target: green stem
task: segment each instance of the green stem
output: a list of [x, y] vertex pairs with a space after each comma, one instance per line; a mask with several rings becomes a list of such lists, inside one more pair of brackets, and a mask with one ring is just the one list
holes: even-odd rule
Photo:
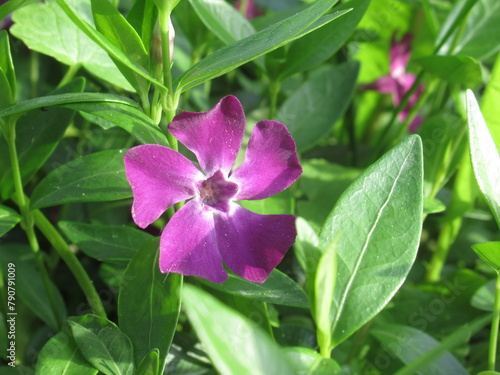
[[16, 199], [21, 213], [22, 218], [21, 225], [26, 234], [36, 262], [39, 271], [58, 327], [62, 327], [63, 323], [63, 319], [59, 312], [53, 291], [51, 282], [48, 274], [34, 229], [34, 220], [33, 215], [29, 208], [29, 203], [24, 194], [23, 187], [16, 146], [16, 133], [15, 131], [16, 119], [10, 117], [3, 128], [9, 151]]
[[277, 104], [278, 95], [280, 91], [281, 84], [279, 80], [271, 80], [269, 84], [270, 105], [269, 110], [269, 117], [272, 121], [274, 119], [276, 114]]
[[500, 272], [497, 272], [497, 279], [495, 289], [495, 298], [493, 310], [493, 315], [491, 327], [491, 333], [490, 337], [489, 348], [488, 369], [491, 371], [495, 371], [496, 360], [496, 356], [498, 337], [498, 333], [500, 322]]
[[66, 242], [42, 212], [34, 209], [33, 214], [35, 224], [55, 249], [73, 274], [86, 297], [90, 307], [95, 315], [106, 318], [106, 313], [101, 301], [92, 281], [83, 267], [75, 255], [70, 249]]
[[31, 92], [31, 97], [34, 98], [38, 96], [38, 92], [39, 72], [39, 54], [35, 51], [32, 50], [30, 56], [30, 71], [29, 75]]
[[59, 83], [57, 87], [59, 88], [63, 86], [73, 79], [73, 78], [76, 74], [80, 68], [81, 66], [80, 64], [76, 64], [70, 66], [63, 77]]

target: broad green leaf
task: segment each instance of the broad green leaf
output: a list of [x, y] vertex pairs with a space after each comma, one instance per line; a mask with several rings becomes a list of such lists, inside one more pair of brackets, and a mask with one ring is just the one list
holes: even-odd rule
[[10, 88], [10, 97], [15, 100], [16, 92], [16, 80], [14, 67], [11, 54], [8, 34], [6, 30], [2, 30], [0, 33], [0, 71], [3, 71], [8, 82], [8, 86], [6, 86]]
[[277, 115], [277, 120], [285, 124], [290, 131], [297, 145], [298, 151], [302, 152], [312, 147], [330, 131], [343, 114], [351, 100], [355, 90], [359, 66], [357, 62], [354, 61], [336, 66], [329, 66], [300, 86], [282, 105]]
[[162, 274], [159, 269], [158, 262], [159, 243], [157, 238], [146, 243], [137, 253], [129, 264], [124, 274], [118, 300], [118, 312], [119, 326], [131, 339], [133, 343], [136, 363], [140, 363], [147, 354], [156, 347], [159, 351], [159, 366], [163, 369], [170, 346], [176, 329], [180, 308], [180, 293], [182, 286], [182, 276], [177, 274]]
[[123, 150], [106, 150], [79, 157], [50, 172], [34, 189], [31, 199], [31, 205], [32, 209], [58, 205], [71, 202], [109, 201], [129, 198], [133, 195], [125, 175], [123, 160]]
[[9, 0], [0, 6], [0, 20], [5, 18], [6, 17], [11, 13], [18, 9], [33, 3], [37, 2], [39, 0]]
[[297, 375], [333, 375], [341, 371], [341, 369], [338, 363], [334, 360], [330, 358], [324, 358], [316, 351], [312, 349], [304, 347], [286, 347], [284, 350], [294, 369]]
[[474, 251], [482, 260], [495, 269], [495, 271], [500, 272], [500, 242], [486, 242], [488, 243], [483, 243], [472, 245], [472, 248]]
[[500, 171], [500, 156], [487, 127], [473, 93], [469, 89], [467, 92], [467, 102], [469, 130], [469, 137], [471, 158], [475, 176], [480, 189], [484, 195], [494, 215], [499, 226], [500, 224], [500, 174], [497, 172]]
[[301, 12], [294, 15], [263, 30], [238, 41], [217, 51], [206, 57], [181, 75], [174, 83], [174, 87], [178, 88], [179, 92], [183, 92], [193, 87], [206, 81], [222, 75], [283, 45], [295, 39], [301, 32], [311, 25], [335, 4], [338, 0], [319, 0], [312, 5]]
[[500, 53], [498, 53], [490, 78], [487, 84], [481, 100], [481, 107], [484, 118], [497, 148], [500, 149], [500, 108], [498, 104], [500, 101]]
[[75, 341], [80, 351], [88, 362], [101, 372], [107, 375], [130, 375], [134, 374], [134, 354], [132, 344], [129, 338], [112, 322], [106, 319], [90, 314], [82, 316], [69, 318], [68, 321]]
[[480, 64], [474, 59], [472, 57], [460, 55], [433, 55], [418, 58], [416, 62], [422, 66], [424, 70], [447, 82], [454, 84], [461, 84], [468, 88], [472, 88], [482, 82], [482, 69]]
[[[63, 136], [74, 115], [74, 111], [61, 108], [53, 108], [49, 111], [34, 110], [29, 112], [24, 116], [20, 117], [16, 124], [16, 145], [23, 184], [26, 184], [45, 163], [56, 148]], [[14, 191], [14, 187], [8, 149], [4, 137], [0, 137], [0, 191], [2, 199], [8, 199]], [[67, 95], [79, 94], [84, 88], [84, 79], [76, 79], [54, 92], [55, 94], [72, 93]], [[16, 107], [15, 105], [7, 108]]]
[[[107, 1], [95, 0], [91, 0], [93, 18], [97, 30], [110, 42], [120, 49], [125, 55], [129, 57], [132, 63], [142, 68], [146, 71], [149, 71], [149, 57], [143, 44], [141, 39], [135, 30], [112, 4]], [[113, 59], [114, 63], [138, 93], [144, 93], [148, 91], [149, 87], [149, 82], [126, 66], [119, 59]]]
[[476, 290], [473, 295], [471, 299], [471, 305], [476, 308], [485, 311], [493, 311], [493, 307], [495, 298], [495, 294], [496, 278], [488, 282]]
[[455, 54], [466, 55], [482, 60], [492, 55], [500, 50], [500, 45], [497, 40], [500, 36], [500, 3], [496, 0], [477, 0], [477, 2], [471, 10], [466, 22], [465, 26], [460, 32], [460, 37], [457, 42], [454, 52]]
[[[71, 66], [80, 65], [99, 78], [129, 90], [133, 89], [128, 83], [103, 49], [94, 43], [90, 38], [80, 31], [61, 9], [54, 0], [48, 0], [44, 3], [36, 3], [15, 12], [13, 16], [14, 24], [10, 30], [14, 36], [20, 39], [31, 49], [53, 57], [64, 64]], [[91, 19], [90, 0], [82, 1], [70, 0], [78, 5], [79, 17], [87, 20]]]
[[88, 37], [109, 54], [110, 57], [116, 61], [118, 61], [132, 71], [160, 87], [166, 89], [164, 85], [155, 79], [145, 70], [140, 66], [136, 64], [119, 48], [112, 43], [104, 36], [100, 33], [90, 24], [79, 15], [72, 6], [70, 6], [66, 0], [55, 0], [66, 14], [78, 28], [85, 33]]
[[344, 193], [338, 201], [324, 225], [320, 235], [320, 249], [325, 249], [335, 239], [337, 246], [337, 277], [332, 312], [332, 345], [338, 345], [378, 313], [389, 301], [403, 283], [415, 259], [422, 227], [423, 195], [422, 145], [419, 136], [411, 136], [388, 152], [379, 160], [367, 169]]
[[36, 375], [52, 374], [65, 375], [72, 375], [76, 374], [83, 375], [95, 375], [99, 371], [91, 365], [85, 359], [78, 348], [73, 338], [65, 332], [59, 332], [48, 341], [42, 348], [38, 356], [36, 364]]
[[255, 29], [247, 19], [233, 6], [223, 0], [189, 0], [194, 9], [207, 28], [215, 34], [220, 40], [226, 44], [230, 44], [249, 36], [255, 33]]
[[353, 8], [353, 10], [342, 16], [340, 19], [330, 23], [307, 35], [293, 42], [287, 52], [286, 61], [282, 68], [280, 76], [281, 79], [291, 75], [311, 68], [326, 60], [336, 52], [346, 41], [354, 31], [365, 12], [369, 4], [369, 0], [353, 0], [338, 6], [333, 10], [338, 11]]
[[258, 327], [248, 318], [229, 308], [206, 292], [187, 284], [183, 290], [183, 303], [188, 317], [201, 342], [204, 346], [218, 372], [223, 375], [231, 375], [238, 374], [245, 375], [274, 374], [291, 375], [295, 374], [284, 352], [280, 347], [275, 344], [269, 336]]
[[223, 283], [218, 284], [209, 282], [204, 279], [197, 279], [203, 284], [220, 291], [231, 294], [275, 304], [308, 308], [308, 302], [307, 296], [299, 285], [285, 274], [275, 268], [264, 283], [260, 284], [250, 282], [235, 275], [230, 272], [228, 280]]
[[[439, 342], [424, 332], [412, 327], [393, 324], [387, 324], [379, 327], [371, 329], [370, 333], [378, 339], [382, 344], [384, 350], [388, 351], [391, 355], [399, 358], [403, 363], [407, 364], [412, 362], [425, 353], [437, 347]], [[443, 353], [437, 357], [435, 361], [429, 361], [426, 365], [419, 368], [411, 374], [428, 375], [447, 375], [451, 374], [462, 375], [469, 375], [468, 371], [459, 363], [457, 359], [447, 351], [443, 349]]]
[[101, 261], [125, 265], [129, 262], [143, 245], [154, 237], [145, 232], [128, 226], [105, 225], [80, 223], [78, 222], [60, 221], [58, 224], [60, 228], [68, 238], [82, 250], [85, 254]]
[[19, 297], [30, 310], [50, 327], [55, 330], [59, 330], [58, 321], [63, 321], [66, 316], [66, 308], [62, 297], [55, 285], [50, 282], [59, 320], [55, 315], [53, 310], [41, 276], [36, 267], [34, 257], [30, 247], [26, 245], [3, 243], [0, 247], [0, 263], [5, 267], [10, 263], [15, 264], [15, 284], [16, 298]]
[[16, 224], [20, 222], [21, 216], [15, 211], [10, 208], [6, 207], [7, 206], [0, 205], [0, 237], [1, 237], [12, 229]]
[[320, 351], [323, 355], [327, 355], [331, 352], [332, 346], [332, 337], [331, 314], [332, 308], [334, 304], [334, 298], [337, 275], [337, 242], [335, 239], [327, 246], [319, 260], [315, 274], [314, 285], [314, 297], [310, 307], [316, 324], [317, 338]]
[[158, 349], [154, 349], [149, 353], [148, 353], [140, 363], [137, 370], [137, 375], [157, 375], [159, 372], [159, 353]]
[[[167, 146], [169, 145], [164, 135], [159, 128], [139, 107], [136, 102], [121, 96], [110, 94], [91, 93], [83, 92], [74, 92], [65, 94], [56, 94], [22, 101], [4, 108], [0, 110], [0, 117], [22, 113], [33, 109], [42, 108], [42, 110], [52, 106], [69, 108], [80, 111], [91, 121], [106, 129], [114, 126], [118, 126], [122, 128], [143, 144], [159, 144]], [[83, 85], [83, 81], [79, 80], [74, 81], [79, 82]]]

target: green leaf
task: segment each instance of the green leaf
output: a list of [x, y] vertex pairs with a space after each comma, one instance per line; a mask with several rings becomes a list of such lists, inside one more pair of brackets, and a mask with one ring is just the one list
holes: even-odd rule
[[312, 147], [330, 131], [335, 123], [343, 114], [351, 100], [355, 90], [357, 77], [359, 69], [359, 63], [352, 61], [341, 65], [325, 67], [321, 72], [307, 81], [301, 86], [284, 102], [277, 115], [277, 120], [287, 125], [297, 145], [298, 151], [302, 152]]
[[271, 197], [261, 200], [250, 200], [237, 202], [242, 206], [252, 211], [263, 215], [278, 214], [294, 214], [294, 202], [290, 188], [286, 190], [275, 195]]
[[353, 10], [342, 16], [339, 20], [332, 22], [305, 36], [293, 42], [287, 52], [286, 62], [282, 67], [280, 75], [281, 79], [302, 71], [309, 69], [321, 63], [333, 55], [346, 41], [354, 31], [365, 12], [369, 4], [369, 0], [352, 0], [333, 9], [337, 11], [353, 8]]
[[21, 8], [30, 4], [33, 3], [37, 2], [39, 0], [9, 0], [0, 6], [0, 20], [3, 19], [13, 12], [17, 9]]
[[488, 243], [483, 243], [472, 245], [472, 248], [477, 255], [485, 262], [491, 266], [497, 273], [500, 272], [500, 242], [486, 242]]
[[[36, 3], [15, 12], [13, 16], [14, 24], [10, 30], [14, 36], [20, 39], [31, 49], [53, 57], [64, 64], [71, 66], [81, 65], [90, 72], [101, 79], [129, 90], [132, 88], [103, 49], [94, 43], [91, 39], [78, 29], [56, 3], [55, 0], [48, 0], [44, 3]], [[91, 20], [90, 1], [70, 0], [79, 7], [79, 18]]]
[[108, 320], [91, 314], [82, 316], [69, 318], [68, 320], [74, 339], [85, 359], [101, 372], [107, 375], [132, 375], [134, 372], [134, 355], [131, 341], [115, 324]]
[[34, 189], [31, 200], [31, 205], [33, 209], [73, 202], [112, 201], [131, 197], [132, 193], [125, 175], [123, 160], [123, 150], [106, 150], [79, 157], [50, 172]]
[[158, 11], [154, 4], [153, 0], [140, 0], [135, 2], [127, 15], [127, 20], [130, 24], [137, 32], [141, 37], [144, 46], [149, 55], [152, 39], [154, 26], [157, 18]]
[[81, 16], [70, 6], [66, 0], [55, 0], [66, 14], [78, 28], [85, 33], [88, 37], [109, 54], [110, 57], [116, 61], [118, 61], [129, 69], [151, 82], [166, 90], [165, 86], [154, 78], [142, 67], [134, 63], [121, 49], [116, 46], [100, 33], [90, 24], [81, 18]]
[[341, 369], [337, 362], [330, 358], [325, 358], [312, 349], [304, 347], [286, 347], [284, 350], [294, 369], [297, 375], [332, 375], [338, 373]]
[[488, 282], [476, 290], [473, 295], [471, 299], [471, 305], [476, 308], [481, 310], [490, 312], [493, 311], [495, 296], [496, 278]]
[[[370, 333], [374, 336], [382, 343], [384, 350], [388, 351], [391, 355], [399, 358], [403, 363], [407, 364], [412, 362], [425, 353], [437, 347], [440, 343], [424, 332], [411, 327], [393, 324], [387, 324], [380, 327], [371, 329]], [[423, 366], [418, 368], [413, 374], [438, 375], [447, 375], [451, 374], [462, 375], [469, 375], [468, 371], [447, 351], [443, 350], [441, 355], [437, 356], [434, 361], [429, 361]]]
[[430, 214], [442, 212], [446, 210], [446, 206], [439, 199], [435, 198], [425, 197], [424, 200], [424, 205], [423, 209], [424, 214]]
[[0, 205], [0, 237], [1, 237], [8, 232], [20, 222], [21, 216], [15, 211], [10, 208], [6, 207], [7, 206]]
[[[74, 111], [58, 108], [50, 111], [31, 111], [17, 121], [16, 126], [16, 146], [20, 166], [23, 185], [27, 183], [46, 162], [57, 146], [63, 137], [65, 131], [73, 117]], [[7, 152], [8, 148], [4, 138], [0, 136], [0, 191], [2, 199], [8, 199], [14, 191], [14, 187], [10, 162], [10, 158]], [[84, 79], [76, 79], [54, 92], [54, 94], [71, 92], [68, 95], [76, 94], [84, 89]]]
[[216, 35], [220, 40], [226, 44], [230, 44], [249, 36], [255, 33], [255, 29], [247, 19], [233, 6], [223, 0], [188, 0], [206, 27]]
[[176, 7], [180, 0], [153, 0], [155, 4], [158, 8], [160, 12], [170, 14], [172, 10]]
[[99, 371], [89, 364], [85, 359], [78, 348], [73, 338], [65, 332], [59, 332], [48, 341], [42, 348], [38, 356], [36, 366], [36, 373], [41, 375], [46, 374], [71, 375], [75, 374], [84, 375], [95, 375]]
[[264, 283], [260, 284], [250, 282], [235, 275], [230, 272], [228, 280], [220, 284], [212, 283], [204, 279], [198, 278], [199, 282], [214, 289], [227, 293], [274, 304], [307, 308], [308, 304], [307, 296], [299, 285], [285, 274], [275, 268]]
[[0, 107], [6, 106], [11, 104], [14, 100], [12, 96], [11, 91], [10, 84], [7, 77], [5, 73], [0, 69]]
[[[15, 286], [16, 296], [23, 301], [30, 310], [50, 327], [55, 330], [59, 329], [58, 319], [56, 318], [39, 272], [36, 267], [34, 257], [30, 247], [26, 245], [3, 243], [0, 247], [0, 262], [4, 267], [11, 263], [15, 265]], [[62, 297], [55, 285], [51, 281], [50, 283], [60, 321], [63, 321], [66, 316], [66, 308]]]
[[271, 339], [267, 334], [258, 327], [251, 320], [229, 308], [209, 294], [186, 283], [183, 290], [183, 302], [186, 312], [191, 324], [217, 370], [221, 375], [247, 374], [258, 375], [277, 374], [290, 375], [295, 374], [285, 354]]
[[154, 349], [149, 353], [148, 353], [140, 363], [137, 370], [137, 375], [157, 375], [159, 372], [159, 353], [158, 349]]
[[[110, 42], [120, 49], [125, 55], [129, 57], [131, 62], [142, 68], [146, 71], [149, 71], [149, 57], [143, 44], [141, 39], [135, 30], [112, 4], [107, 1], [95, 0], [91, 0], [93, 18], [97, 30]], [[146, 92], [149, 88], [149, 82], [128, 67], [119, 60], [115, 58], [113, 61], [137, 92], [142, 93]]]
[[324, 225], [320, 235], [320, 249], [325, 249], [334, 239], [337, 243], [337, 278], [332, 313], [332, 345], [338, 345], [378, 313], [389, 301], [404, 281], [415, 259], [422, 227], [423, 197], [422, 145], [419, 136], [410, 136], [387, 153], [379, 160], [367, 169], [344, 193], [338, 201]]
[[424, 70], [449, 83], [456, 84], [461, 84], [468, 88], [472, 88], [482, 82], [482, 72], [481, 65], [476, 60], [469, 56], [449, 55], [434, 55], [421, 57], [416, 60], [415, 61], [422, 66]]
[[8, 88], [10, 88], [10, 96], [12, 100], [15, 99], [16, 93], [16, 80], [15, 71], [13, 63], [10, 49], [9, 38], [8, 34], [6, 30], [2, 30], [0, 33], [0, 71], [2, 71], [7, 79], [8, 83]]
[[500, 149], [500, 108], [498, 104], [500, 101], [500, 53], [498, 53], [491, 75], [482, 97], [481, 103], [481, 107], [484, 118], [487, 125], [497, 148]]
[[156, 347], [159, 351], [159, 366], [162, 370], [176, 329], [180, 308], [180, 293], [182, 286], [182, 276], [177, 274], [162, 274], [159, 269], [158, 262], [159, 243], [157, 238], [148, 242], [139, 250], [125, 270], [118, 300], [118, 310], [119, 326], [132, 340], [134, 347], [136, 364], [138, 363]]
[[126, 265], [144, 244], [154, 237], [145, 232], [128, 226], [105, 225], [80, 223], [78, 222], [60, 221], [58, 224], [63, 233], [86, 254], [98, 260], [118, 264]]
[[319, 0], [312, 5], [301, 12], [296, 14], [261, 31], [249, 36], [221, 49], [216, 51], [203, 59], [198, 63], [182, 74], [174, 83], [174, 87], [178, 87], [178, 92], [183, 92], [199, 84], [222, 75], [283, 45], [293, 40], [304, 30], [319, 18], [335, 4], [338, 0]]
[[498, 151], [489, 132], [473, 93], [469, 89], [467, 92], [467, 106], [469, 129], [469, 137], [471, 157], [474, 173], [480, 189], [484, 196], [494, 215], [498, 225], [500, 225], [500, 196], [499, 192], [500, 186], [500, 159]]
[[500, 50], [500, 45], [497, 40], [500, 36], [500, 2], [493, 0], [477, 0], [468, 17], [464, 28], [460, 32], [460, 36], [454, 50], [455, 54], [467, 55], [475, 58], [479, 60], [483, 60], [492, 55]]

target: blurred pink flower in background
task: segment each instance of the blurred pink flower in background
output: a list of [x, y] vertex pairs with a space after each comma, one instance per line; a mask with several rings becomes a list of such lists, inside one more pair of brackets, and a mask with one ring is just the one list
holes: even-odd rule
[[257, 6], [253, 0], [249, 0], [245, 3], [244, 1], [238, 0], [237, 0], [235, 4], [236, 9], [240, 10], [241, 8], [242, 2], [244, 7], [246, 4], [246, 10], [245, 8], [244, 16], [248, 19], [252, 19], [262, 15], [262, 13]]
[[[394, 105], [398, 106], [415, 81], [416, 77], [414, 74], [405, 72], [410, 58], [410, 43], [412, 38], [412, 34], [405, 34], [401, 40], [397, 41], [394, 33], [391, 39], [391, 46], [389, 58], [390, 60], [390, 70], [389, 74], [381, 77], [375, 81], [363, 86], [364, 89], [375, 90], [385, 94], [391, 94], [393, 99]], [[412, 94], [406, 107], [398, 114], [398, 118], [402, 121], [406, 120], [412, 108], [416, 103], [423, 91], [423, 85], [419, 85], [416, 91]], [[417, 130], [423, 120], [422, 116], [417, 114], [409, 126], [409, 131], [413, 133]]]

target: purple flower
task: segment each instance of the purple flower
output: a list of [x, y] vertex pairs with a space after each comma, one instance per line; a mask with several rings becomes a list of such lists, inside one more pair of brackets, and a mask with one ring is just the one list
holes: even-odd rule
[[[257, 6], [253, 0], [248, 0], [246, 4], [246, 7], [244, 15], [248, 20], [258, 17], [262, 15], [262, 13]], [[235, 4], [236, 9], [240, 10], [242, 1], [241, 0], [237, 0]]]
[[[395, 106], [399, 105], [407, 91], [411, 88], [416, 78], [414, 74], [405, 72], [410, 58], [410, 43], [412, 38], [411, 34], [405, 34], [400, 41], [396, 41], [394, 33], [391, 39], [390, 62], [390, 73], [380, 78], [374, 82], [364, 86], [365, 89], [369, 89], [376, 90], [385, 94], [391, 94]], [[411, 96], [405, 108], [398, 114], [398, 118], [402, 121], [406, 120], [412, 108], [416, 103], [423, 91], [423, 86], [419, 85], [417, 89]], [[409, 127], [410, 132], [416, 132], [423, 119], [420, 115], [415, 117]]]
[[175, 117], [169, 126], [170, 132], [196, 155], [201, 171], [188, 159], [172, 149], [158, 145], [142, 145], [130, 149], [124, 157], [126, 176], [131, 185], [134, 198], [131, 215], [138, 226], [144, 228], [159, 218], [167, 208], [180, 201], [189, 200], [170, 220], [161, 234], [159, 266], [162, 272], [171, 272], [202, 277], [217, 283], [225, 281], [228, 276], [223, 263], [241, 277], [254, 282], [264, 282], [294, 242], [296, 237], [295, 218], [291, 215], [259, 215], [248, 210], [233, 202], [243, 200], [258, 200], [267, 198], [289, 187], [303, 173], [296, 152], [296, 145], [284, 124], [273, 121], [260, 121], [253, 129], [243, 163], [233, 170], [233, 166], [242, 142], [245, 128], [245, 116], [239, 100], [232, 96], [225, 96], [209, 111], [200, 113], [184, 112]]

